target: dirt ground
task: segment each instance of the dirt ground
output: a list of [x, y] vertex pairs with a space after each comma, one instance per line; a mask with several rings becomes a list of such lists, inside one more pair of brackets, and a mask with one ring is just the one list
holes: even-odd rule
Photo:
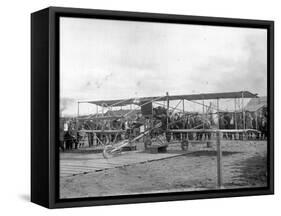
[[[85, 174], [60, 178], [60, 198], [66, 198], [90, 197], [148, 193], [152, 193], [176, 191], [187, 191], [217, 189], [216, 153], [215, 148], [205, 148], [205, 146], [196, 145], [191, 147], [186, 154], [179, 156], [146, 163], [137, 164], [116, 168]], [[222, 144], [223, 155], [222, 159], [223, 165], [223, 188], [262, 187], [267, 185], [267, 141], [224, 141]], [[179, 146], [169, 147], [169, 152], [179, 148]]]

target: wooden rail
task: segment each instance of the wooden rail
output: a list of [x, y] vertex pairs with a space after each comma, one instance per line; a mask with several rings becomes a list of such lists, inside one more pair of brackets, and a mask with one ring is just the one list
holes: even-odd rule
[[253, 132], [260, 133], [260, 131], [253, 129], [170, 129], [166, 131], [170, 132], [175, 133], [180, 133], [197, 132], [206, 132], [215, 133], [219, 132], [224, 133], [240, 133]]
[[127, 131], [123, 130], [79, 130], [79, 132], [95, 133], [123, 133]]

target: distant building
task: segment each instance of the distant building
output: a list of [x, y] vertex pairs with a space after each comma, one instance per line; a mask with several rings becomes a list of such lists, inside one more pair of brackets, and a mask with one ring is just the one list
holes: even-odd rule
[[264, 108], [267, 108], [267, 97], [265, 96], [261, 96], [263, 97], [256, 98], [252, 98], [245, 107], [245, 111], [259, 113], [260, 111], [261, 113]]

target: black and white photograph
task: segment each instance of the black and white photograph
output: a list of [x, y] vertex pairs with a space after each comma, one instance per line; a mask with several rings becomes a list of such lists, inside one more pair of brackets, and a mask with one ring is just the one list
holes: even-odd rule
[[153, 22], [94, 18], [63, 17], [59, 17], [59, 87], [59, 140], [55, 148], [59, 148], [59, 199], [103, 197], [146, 194], [204, 191], [253, 188], [263, 188], [268, 186], [268, 100], [267, 96], [268, 38], [267, 29], [260, 28]]

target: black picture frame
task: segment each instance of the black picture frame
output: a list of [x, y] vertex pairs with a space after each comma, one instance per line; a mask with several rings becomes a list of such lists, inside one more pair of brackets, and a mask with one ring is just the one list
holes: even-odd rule
[[[199, 199], [242, 196], [274, 194], [274, 21], [208, 17], [164, 14], [147, 13], [116, 11], [85, 9], [54, 7], [50, 7], [45, 9], [32, 13], [31, 18], [31, 201], [48, 208], [56, 208], [86, 206], [152, 202]], [[95, 18], [107, 19], [168, 23], [194, 24], [222, 26], [258, 28], [262, 28], [267, 29], [267, 84], [268, 106], [269, 110], [268, 123], [269, 130], [268, 147], [268, 186], [263, 188], [233, 189], [205, 191], [183, 192], [163, 193], [159, 194], [131, 195], [109, 197], [87, 198], [59, 199], [58, 195], [59, 187], [59, 160], [58, 162], [59, 150], [55, 146], [56, 140], [58, 140], [59, 110], [59, 16], [68, 17]]]

